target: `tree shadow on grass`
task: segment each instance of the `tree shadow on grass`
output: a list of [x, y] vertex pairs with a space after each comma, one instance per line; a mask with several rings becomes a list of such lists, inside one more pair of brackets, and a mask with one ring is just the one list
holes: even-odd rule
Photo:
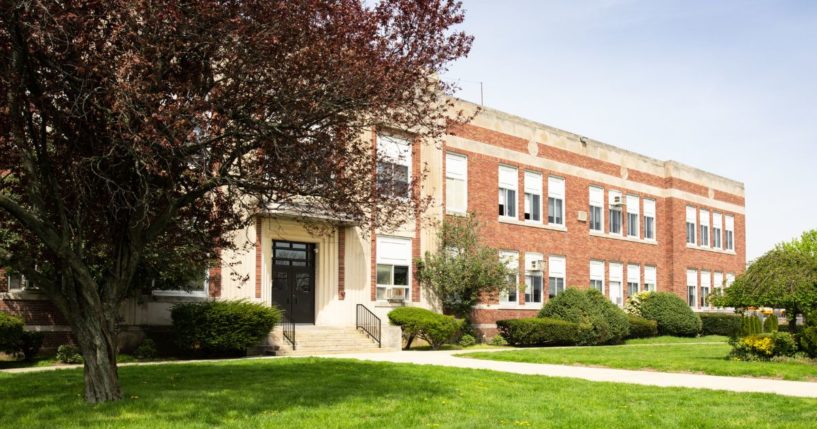
[[76, 370], [22, 374], [4, 378], [0, 386], [0, 397], [7, 397], [0, 411], [0, 421], [18, 427], [35, 424], [51, 427], [82, 426], [128, 426], [174, 427], [194, 425], [219, 426], [261, 416], [275, 416], [281, 413], [299, 414], [344, 404], [363, 409], [376, 408], [378, 403], [397, 403], [415, 399], [455, 395], [455, 391], [439, 380], [435, 380], [418, 371], [395, 365], [344, 360], [307, 358], [303, 359], [250, 360], [224, 362], [124, 367], [120, 370], [125, 399], [116, 403], [88, 405], [82, 401], [82, 371]]

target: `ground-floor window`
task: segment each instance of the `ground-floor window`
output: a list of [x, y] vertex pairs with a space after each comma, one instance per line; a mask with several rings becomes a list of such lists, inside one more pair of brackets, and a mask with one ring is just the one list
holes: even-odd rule
[[595, 289], [604, 294], [604, 262], [602, 261], [591, 260], [589, 265], [590, 283], [590, 288]]
[[405, 300], [410, 299], [411, 239], [392, 237], [377, 237], [377, 265], [376, 269], [377, 275], [377, 300], [388, 300], [392, 299]]
[[518, 302], [518, 283], [519, 261], [519, 254], [515, 251], [500, 251], [500, 258], [511, 272], [508, 277], [509, 288], [500, 294], [500, 302], [505, 303], [514, 303]]
[[623, 265], [620, 263], [609, 263], [609, 281], [608, 285], [609, 289], [609, 298], [615, 305], [623, 306], [623, 293], [622, 289], [623, 275]]
[[566, 261], [564, 257], [558, 256], [552, 256], [548, 258], [549, 294], [549, 298], [552, 298], [564, 291], [565, 287], [566, 265]]
[[644, 290], [649, 292], [653, 292], [657, 291], [656, 267], [652, 266], [644, 266]]
[[543, 256], [541, 253], [529, 252], [525, 252], [525, 267], [526, 271], [525, 280], [525, 304], [541, 304], [543, 300], [543, 274], [542, 270], [543, 260]]

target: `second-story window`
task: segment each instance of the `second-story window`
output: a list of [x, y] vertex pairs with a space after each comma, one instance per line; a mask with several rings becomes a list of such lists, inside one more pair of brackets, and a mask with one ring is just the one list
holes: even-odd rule
[[410, 197], [411, 169], [411, 146], [410, 141], [404, 138], [386, 134], [378, 134], [377, 141], [378, 162], [377, 163], [377, 179], [378, 189], [382, 196], [406, 198]]
[[516, 168], [504, 166], [499, 166], [499, 216], [516, 219], [517, 215], [516, 209], [518, 176]]
[[555, 177], [548, 177], [548, 223], [552, 225], [557, 225], [564, 226], [564, 209], [565, 187], [565, 182], [563, 178]]
[[696, 219], [697, 215], [695, 207], [686, 206], [686, 244], [696, 245], [696, 227], [697, 223]]
[[465, 213], [467, 210], [467, 158], [462, 155], [451, 153], [446, 153], [446, 211], [454, 213]]
[[616, 191], [609, 191], [609, 233], [613, 234], [622, 235], [622, 197], [620, 192]]
[[734, 217], [729, 215], [725, 216], [725, 249], [730, 251], [735, 249], [734, 244]]
[[713, 213], [712, 238], [712, 247], [719, 249], [722, 247], [722, 225], [723, 227], [722, 215], [719, 213]]
[[656, 217], [655, 200], [649, 199], [643, 199], [644, 212], [643, 216], [644, 228], [644, 234], [643, 238], [646, 240], [656, 240], [655, 230], [656, 232], [655, 217]]
[[542, 174], [535, 172], [526, 171], [524, 177], [525, 199], [524, 216], [525, 220], [537, 223], [540, 223], [542, 219], [541, 213], [542, 205]]
[[709, 210], [700, 210], [700, 245], [702, 246], [709, 247]]
[[591, 231], [603, 232], [603, 210], [604, 192], [603, 188], [591, 186], [589, 189], [589, 227]]
[[639, 215], [640, 211], [639, 202], [639, 197], [631, 195], [627, 195], [626, 199], [627, 221], [627, 235], [631, 237], [638, 237], [639, 233]]

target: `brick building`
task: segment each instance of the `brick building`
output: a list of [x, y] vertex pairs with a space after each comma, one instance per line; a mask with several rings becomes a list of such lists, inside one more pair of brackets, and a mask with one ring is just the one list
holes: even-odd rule
[[[480, 304], [474, 311], [475, 326], [490, 336], [498, 319], [533, 316], [547, 299], [567, 287], [598, 288], [615, 303], [622, 304], [629, 294], [645, 290], [671, 291], [699, 309], [706, 306], [705, 295], [727, 283], [745, 268], [744, 184], [671, 161], [659, 161], [557, 129], [483, 107], [469, 124], [452, 128], [442, 142], [411, 142], [404, 134], [372, 130], [366, 137], [389, 158], [389, 169], [401, 172], [405, 182], [425, 170], [419, 192], [433, 202], [427, 211], [395, 231], [364, 231], [356, 225], [340, 223], [332, 233], [315, 237], [293, 219], [303, 213], [272, 211], [259, 215], [254, 223], [232, 236], [241, 250], [221, 253], [222, 264], [210, 270], [209, 279], [193, 292], [161, 291], [122, 306], [123, 331], [170, 323], [169, 308], [176, 302], [206, 299], [245, 299], [282, 307], [298, 326], [355, 327], [359, 304], [386, 321], [385, 314], [398, 305], [433, 306], [413, 275], [413, 261], [436, 246], [435, 221], [472, 212], [479, 218], [485, 239], [517, 273], [514, 282], [525, 287]], [[51, 304], [19, 276], [0, 275], [0, 310], [23, 315], [29, 328], [48, 332], [52, 344], [66, 339], [69, 330]], [[475, 112], [477, 105], [457, 100], [453, 109]]]

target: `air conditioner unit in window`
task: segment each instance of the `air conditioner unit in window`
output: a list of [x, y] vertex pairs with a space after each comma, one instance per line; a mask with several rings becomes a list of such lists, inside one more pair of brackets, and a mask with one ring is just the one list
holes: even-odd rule
[[544, 261], [542, 260], [532, 260], [528, 269], [532, 271], [543, 271], [544, 267]]
[[387, 290], [387, 300], [390, 302], [401, 302], [405, 301], [406, 296], [406, 289], [402, 288], [392, 288]]
[[611, 205], [614, 206], [619, 206], [623, 205], [623, 197], [621, 196], [613, 196], [611, 199]]

